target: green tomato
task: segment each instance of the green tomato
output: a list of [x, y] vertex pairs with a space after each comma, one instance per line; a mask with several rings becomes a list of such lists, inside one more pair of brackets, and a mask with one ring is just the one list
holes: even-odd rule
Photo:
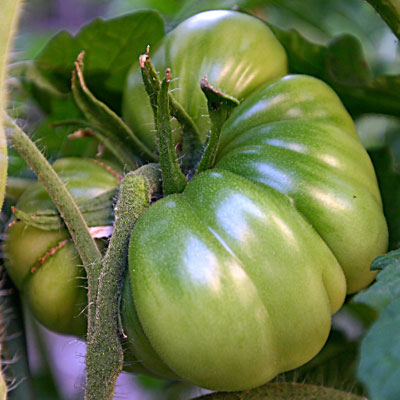
[[[86, 317], [83, 311], [87, 305], [85, 273], [79, 256], [66, 229], [46, 230], [27, 225], [21, 221], [14, 221], [8, 229], [4, 248], [6, 268], [14, 283], [23, 295], [36, 318], [46, 327], [56, 332], [84, 336], [86, 332]], [[52, 165], [68, 188], [78, 205], [116, 187], [118, 182], [116, 176], [102, 164], [92, 160], [69, 158], [58, 160]], [[16, 204], [16, 208], [29, 214], [37, 214], [46, 210], [53, 210], [54, 206], [43, 186], [37, 182], [27, 188]]]
[[[185, 21], [167, 35], [154, 55], [150, 54], [155, 67], [162, 75], [166, 68], [171, 68], [172, 78], [170, 89], [173, 96], [186, 110], [198, 127], [204, 142], [210, 128], [206, 99], [200, 88], [200, 79], [207, 75], [210, 85], [241, 100], [263, 85], [287, 74], [287, 58], [283, 47], [264, 23], [253, 17], [233, 11], [217, 10], [198, 14]], [[123, 112], [124, 117], [137, 135], [148, 147], [154, 148], [155, 127], [152, 109], [143, 85], [139, 64], [133, 66], [128, 76], [126, 89], [124, 93]]]
[[[258, 84], [224, 124], [215, 167], [198, 175], [190, 181], [183, 193], [168, 196], [152, 205], [139, 219], [133, 230], [129, 251], [130, 281], [125, 286], [121, 311], [124, 328], [137, 365], [161, 376], [183, 379], [212, 390], [244, 390], [263, 384], [282, 372], [296, 368], [313, 358], [324, 345], [331, 327], [331, 315], [341, 307], [347, 293], [354, 293], [369, 284], [376, 274], [369, 271], [370, 261], [387, 250], [388, 234], [375, 174], [369, 158], [359, 140], [352, 120], [335, 93], [323, 82], [307, 76], [287, 76], [266, 85]], [[157, 54], [169, 54], [168, 62], [175, 66], [182, 93], [196, 93], [197, 80], [214, 60], [207, 57], [214, 49], [193, 47], [194, 58], [208, 61], [194, 63], [184, 35], [172, 32], [169, 37], [176, 37], [176, 42], [167, 41]], [[211, 23], [202, 15], [191, 19], [201, 38]], [[184, 107], [191, 109], [191, 99], [187, 96], [180, 99]], [[224, 61], [227, 66], [233, 65], [229, 51]], [[216, 69], [223, 73], [223, 65], [218, 60]], [[240, 34], [244, 42], [248, 36], [244, 29]], [[214, 36], [216, 48], [221, 36]], [[186, 76], [196, 76], [193, 84]], [[197, 35], [190, 30], [193, 43]], [[238, 96], [223, 87], [223, 92]], [[194, 22], [203, 20], [204, 28]], [[236, 29], [236, 20], [232, 17], [232, 26]], [[139, 107], [135, 118], [141, 118]], [[189, 21], [180, 25], [191, 27]], [[252, 64], [253, 59], [242, 58]]]

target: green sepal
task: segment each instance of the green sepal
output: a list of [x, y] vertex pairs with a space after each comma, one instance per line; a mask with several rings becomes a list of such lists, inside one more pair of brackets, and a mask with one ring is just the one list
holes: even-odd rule
[[[111, 206], [118, 190], [112, 189], [88, 201], [78, 204], [81, 212], [88, 226], [104, 226], [113, 224], [113, 214]], [[25, 212], [14, 207], [13, 212], [16, 218], [21, 221], [26, 225], [35, 227], [39, 229], [49, 231], [61, 229], [64, 225], [63, 221], [56, 209], [40, 210], [36, 211], [34, 214]]]
[[147, 159], [152, 160], [156, 159], [155, 155], [139, 140], [127, 125], [123, 122], [119, 116], [115, 113], [106, 105], [97, 99], [90, 91], [86, 85], [84, 78], [83, 71], [84, 64], [83, 63], [84, 52], [81, 52], [75, 64], [75, 68], [72, 79], [72, 91], [76, 104], [91, 124], [95, 129], [94, 131], [99, 140], [125, 165], [132, 170], [137, 168], [137, 154]]
[[207, 99], [208, 110], [211, 122], [211, 130], [205, 150], [201, 159], [200, 164], [196, 172], [197, 173], [213, 167], [214, 165], [219, 145], [219, 140], [222, 127], [231, 114], [234, 108], [240, 104], [240, 101], [234, 97], [217, 90], [213, 86], [209, 84], [207, 76], [200, 81], [201, 88]]
[[[190, 173], [198, 163], [201, 157], [202, 151], [202, 145], [198, 128], [191, 117], [174, 97], [168, 93], [169, 107], [169, 111], [172, 117], [176, 118], [182, 129], [181, 152], [182, 156], [182, 170], [186, 173]], [[148, 94], [156, 122], [157, 127], [157, 118], [158, 96], [161, 86], [161, 80], [148, 54], [149, 52], [149, 48], [147, 48], [147, 52], [141, 56], [139, 60], [142, 72], [143, 83]]]
[[157, 99], [158, 106], [157, 111], [156, 125], [157, 129], [157, 137], [159, 154], [163, 180], [163, 189], [165, 195], [182, 192], [187, 184], [187, 180], [180, 167], [177, 159], [177, 155], [170, 125], [169, 100], [168, 91], [170, 79], [170, 71], [167, 69], [165, 78], [162, 83]]

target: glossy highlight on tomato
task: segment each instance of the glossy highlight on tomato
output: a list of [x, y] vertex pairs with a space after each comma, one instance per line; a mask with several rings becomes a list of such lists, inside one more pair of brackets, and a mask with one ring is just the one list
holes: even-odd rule
[[[238, 12], [223, 10], [216, 10], [198, 14], [184, 21], [166, 36], [156, 51], [151, 50], [150, 56], [157, 70], [163, 75], [167, 67], [171, 69], [172, 78], [170, 90], [175, 99], [180, 103], [198, 126], [202, 141], [207, 137], [210, 126], [206, 99], [200, 88], [200, 79], [207, 75], [209, 83], [223, 92], [242, 100], [261, 86], [279, 78], [287, 74], [287, 58], [284, 49], [268, 27], [258, 19]], [[123, 116], [136, 134], [149, 148], [155, 148], [155, 130], [150, 102], [144, 88], [139, 64], [132, 66], [124, 93]]]
[[[313, 358], [323, 346], [330, 331], [332, 314], [340, 308], [347, 293], [354, 293], [369, 284], [376, 275], [368, 270], [371, 261], [387, 249], [388, 234], [375, 174], [370, 159], [360, 143], [352, 120], [335, 93], [324, 83], [312, 77], [291, 75], [260, 84], [238, 106], [224, 125], [215, 167], [197, 175], [189, 183], [183, 193], [168, 196], [152, 205], [137, 222], [132, 233], [129, 256], [130, 276], [125, 285], [121, 311], [124, 327], [137, 365], [161, 376], [185, 380], [212, 390], [242, 390], [262, 385], [282, 372], [296, 368]], [[182, 54], [183, 32], [175, 42], [166, 41], [157, 54], [169, 54], [169, 61], [184, 72], [180, 84], [183, 93], [189, 93], [196, 85], [186, 76], [204, 76], [203, 68], [213, 61], [192, 64], [190, 51], [184, 45], [185, 57], [172, 57]], [[194, 57], [208, 59], [208, 49], [193, 48]], [[190, 98], [180, 98], [183, 107], [190, 107]], [[134, 118], [143, 118], [139, 107]], [[226, 65], [232, 65], [227, 54]], [[234, 94], [223, 87], [225, 94]]]

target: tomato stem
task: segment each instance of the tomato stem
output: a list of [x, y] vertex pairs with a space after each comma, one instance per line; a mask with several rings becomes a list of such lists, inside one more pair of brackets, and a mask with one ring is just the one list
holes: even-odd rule
[[170, 72], [167, 68], [166, 76], [161, 85], [157, 100], [157, 114], [156, 123], [158, 147], [162, 172], [164, 193], [165, 195], [182, 192], [187, 184], [187, 180], [181, 170], [177, 159], [177, 155], [170, 125], [169, 100], [168, 91], [170, 79]]
[[[176, 99], [168, 92], [169, 107], [169, 111], [172, 117], [176, 118], [180, 125], [182, 130], [182, 170], [187, 174], [191, 173], [200, 160], [203, 147], [200, 137], [200, 133], [194, 121]], [[155, 119], [157, 119], [158, 96], [161, 86], [161, 81], [159, 76], [152, 63], [147, 50], [147, 53], [141, 56], [139, 60], [141, 68], [144, 85], [149, 96]]]
[[123, 275], [127, 266], [128, 248], [131, 231], [140, 214], [149, 206], [152, 194], [161, 189], [161, 179], [159, 166], [154, 164], [147, 164], [139, 169], [126, 175], [121, 184], [120, 195], [115, 210], [115, 219], [114, 230], [108, 247], [102, 263], [97, 296], [94, 329], [87, 341], [86, 369], [87, 375], [86, 400], [107, 400], [112, 399], [116, 380], [122, 369], [123, 361], [123, 352], [118, 333], [118, 302]]
[[[100, 252], [90, 234], [86, 223], [81, 212], [66, 187], [40, 151], [24, 132], [8, 117], [6, 117], [6, 126], [10, 128], [8, 135], [9, 139], [37, 176], [40, 181], [46, 189], [68, 228], [72, 238], [74, 241], [83, 263], [87, 265], [98, 263], [101, 258]], [[93, 284], [97, 292], [97, 276], [95, 276], [96, 283]], [[93, 266], [89, 270], [94, 271]]]
[[88, 337], [93, 330], [94, 323], [95, 305], [101, 265], [101, 254], [89, 232], [87, 224], [75, 201], [66, 187], [54, 170], [37, 147], [23, 131], [8, 117], [6, 117], [6, 123], [9, 128], [8, 137], [11, 142], [37, 176], [40, 181], [44, 186], [64, 221], [75, 244], [77, 250], [85, 267], [88, 281]]
[[220, 136], [223, 125], [230, 115], [235, 107], [241, 102], [232, 96], [228, 95], [217, 90], [209, 84], [207, 77], [205, 77], [200, 81], [201, 88], [207, 99], [208, 109], [211, 122], [211, 130], [205, 150], [196, 173], [199, 173], [214, 166], [215, 161], [219, 145]]

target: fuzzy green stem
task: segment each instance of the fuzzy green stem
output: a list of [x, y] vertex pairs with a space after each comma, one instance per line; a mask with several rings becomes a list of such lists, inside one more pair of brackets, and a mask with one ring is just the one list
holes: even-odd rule
[[170, 79], [170, 72], [167, 68], [166, 76], [161, 85], [157, 100], [158, 105], [156, 122], [158, 146], [161, 167], [162, 171], [164, 192], [165, 195], [182, 192], [187, 184], [187, 180], [181, 170], [177, 159], [177, 155], [170, 125], [169, 100], [168, 91]]
[[128, 261], [128, 248], [131, 232], [135, 223], [143, 211], [148, 207], [153, 193], [161, 189], [161, 178], [159, 165], [149, 164], [137, 170], [128, 174], [121, 183], [120, 195], [115, 210], [115, 219], [114, 230], [105, 256], [103, 260], [99, 283], [96, 307], [95, 325], [93, 334], [88, 337], [86, 363], [86, 400], [107, 400], [112, 399], [116, 380], [123, 367], [123, 353], [118, 332], [118, 302], [123, 275]]
[[8, 137], [11, 142], [37, 176], [47, 191], [50, 197], [57, 208], [66, 225], [73, 240], [86, 270], [88, 281], [88, 295], [89, 299], [88, 314], [88, 335], [91, 332], [94, 320], [95, 305], [101, 262], [101, 254], [89, 232], [86, 222], [83, 216], [70, 193], [51, 166], [36, 146], [22, 130], [17, 126], [13, 120], [6, 116], [6, 120], [9, 131]]
[[205, 150], [196, 173], [199, 173], [214, 166], [219, 146], [220, 136], [223, 125], [230, 115], [235, 107], [239, 104], [239, 100], [231, 96], [218, 91], [209, 84], [207, 77], [204, 77], [201, 81], [200, 85], [203, 92], [207, 98], [208, 109], [211, 122], [211, 130], [206, 149]]
[[382, 18], [388, 25], [400, 41], [400, 0], [367, 0], [375, 9], [379, 13]]
[[[196, 125], [191, 117], [174, 97], [168, 92], [169, 108], [170, 114], [178, 121], [182, 129], [182, 152], [183, 156], [182, 165], [182, 169], [188, 173], [193, 170], [201, 158], [202, 150], [202, 143], [200, 137], [200, 133]], [[161, 86], [161, 81], [155, 69], [147, 52], [147, 53], [140, 57], [139, 62], [142, 69], [142, 76], [145, 88], [149, 96], [155, 119], [157, 119], [158, 100], [158, 96]]]
[[3, 124], [3, 112], [6, 108], [7, 103], [6, 88], [5, 84], [7, 77], [6, 69], [12, 41], [20, 12], [22, 0], [2, 0], [1, 5], [0, 32], [0, 210], [2, 206], [4, 198], [7, 173], [7, 149]]

